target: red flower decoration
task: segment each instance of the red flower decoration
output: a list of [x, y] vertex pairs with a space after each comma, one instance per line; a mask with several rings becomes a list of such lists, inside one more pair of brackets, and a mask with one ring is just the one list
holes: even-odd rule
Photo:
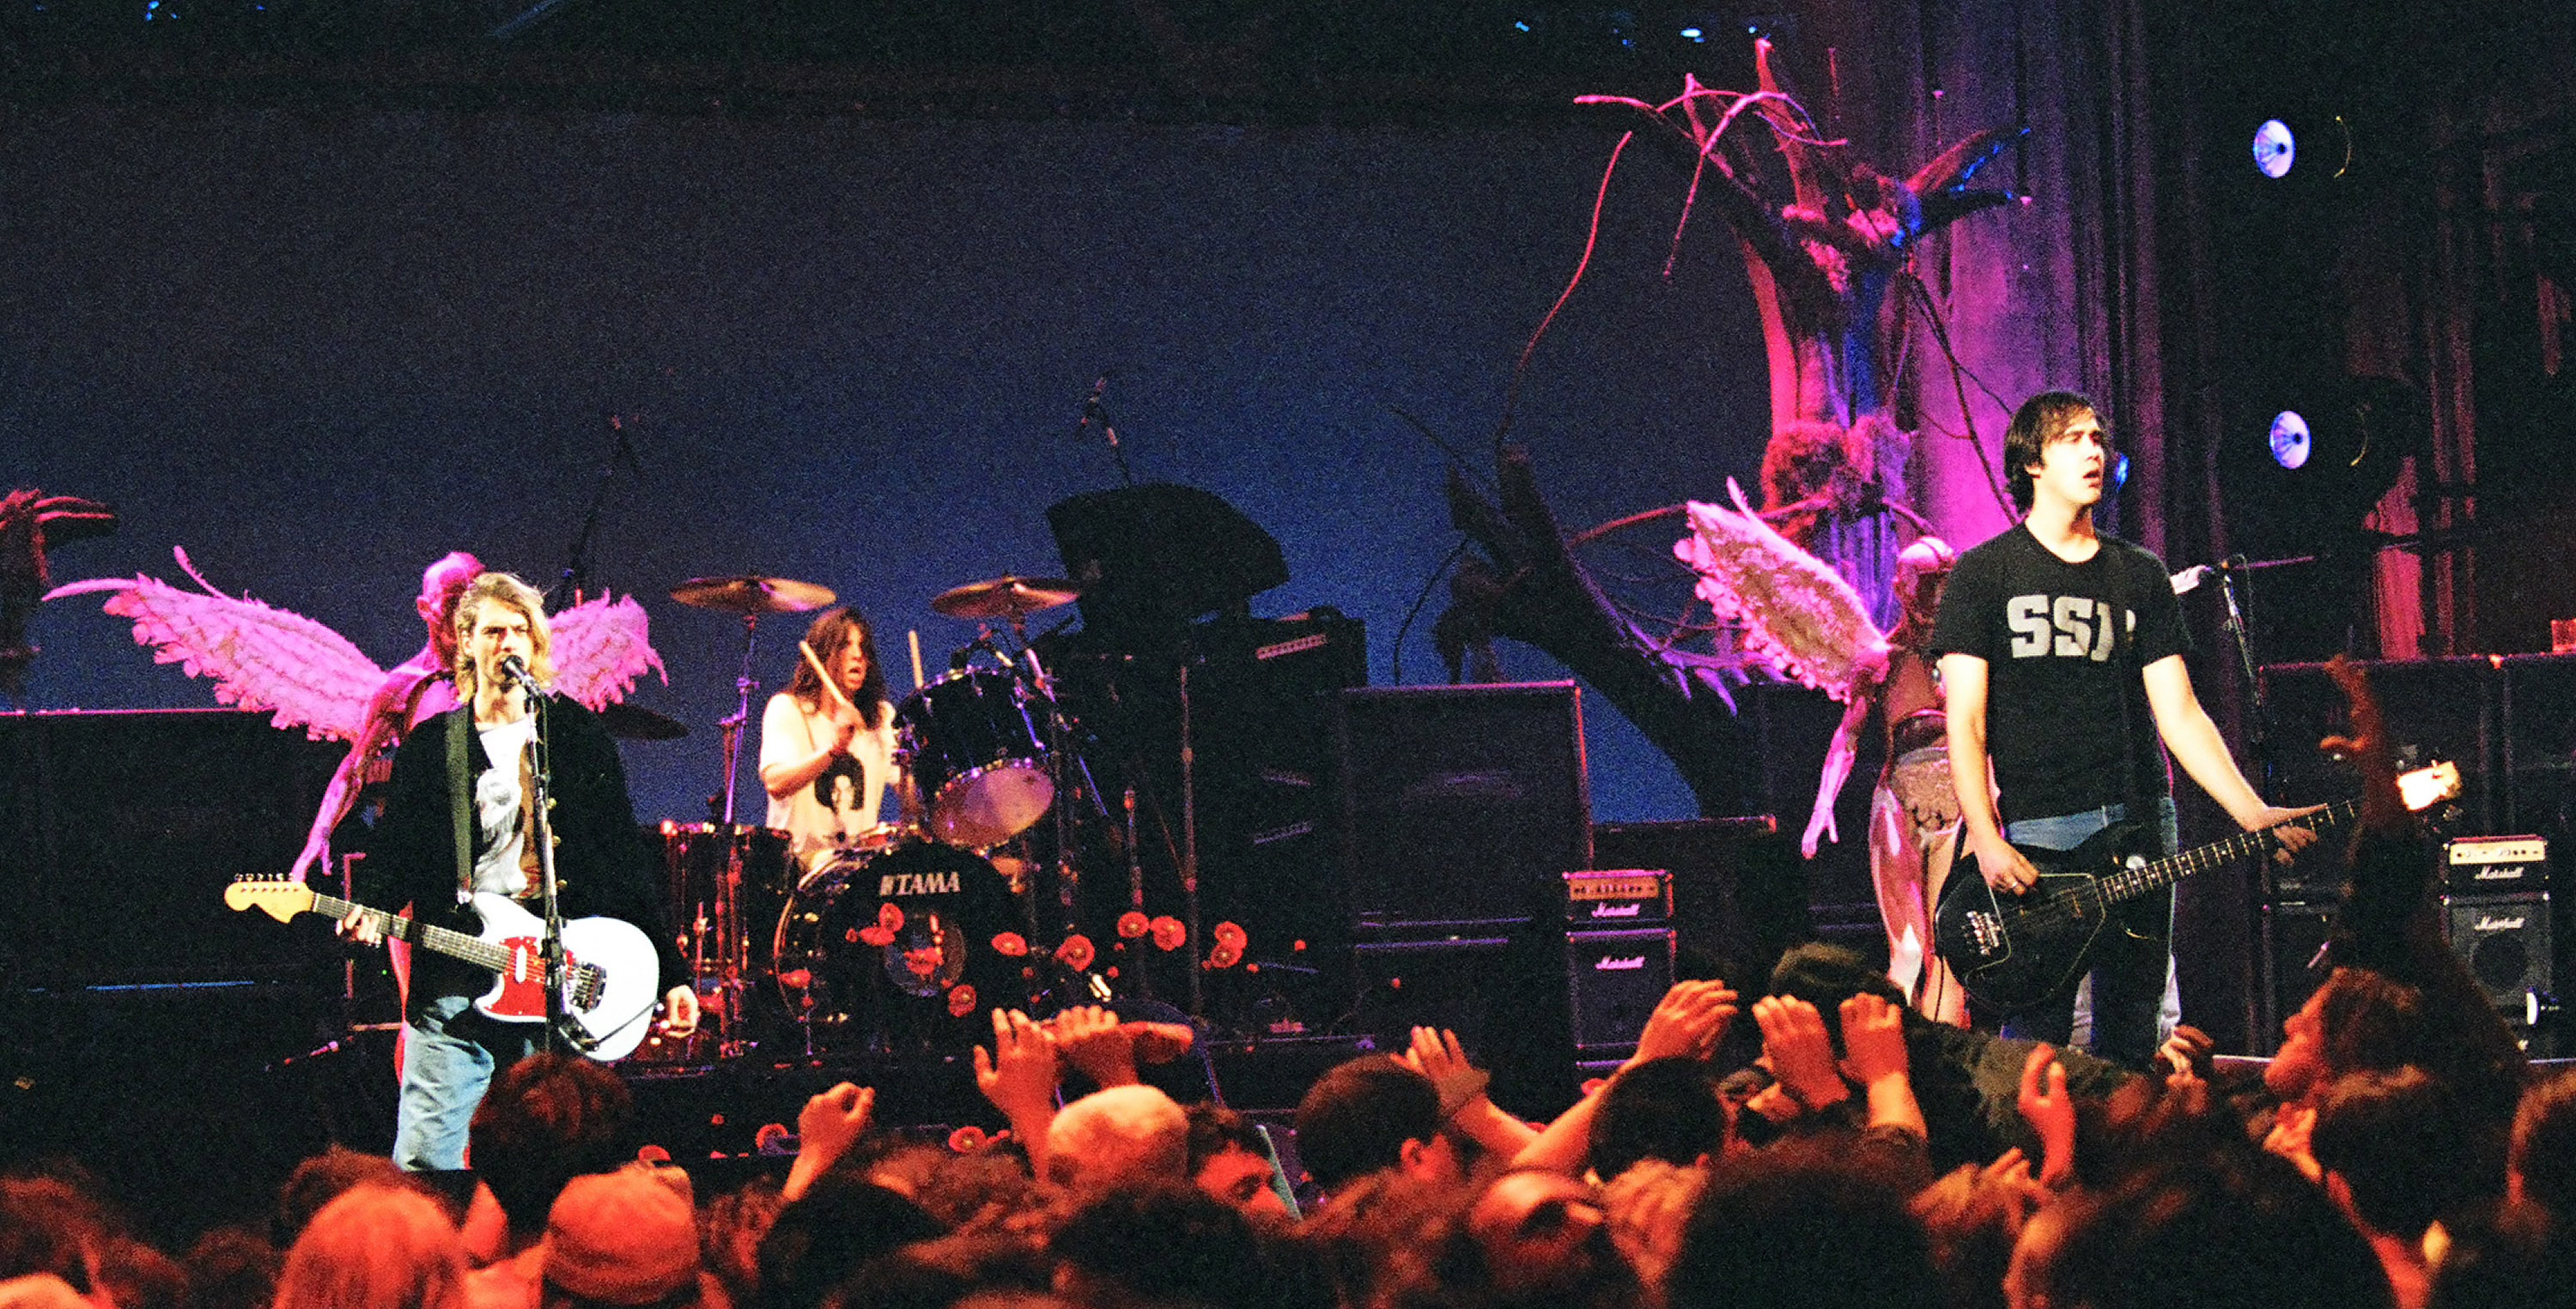
[[952, 989], [948, 994], [948, 1009], [952, 1017], [965, 1018], [976, 1010], [978, 998], [972, 985], [960, 984]]
[[1207, 962], [1212, 969], [1230, 968], [1241, 961], [1242, 955], [1240, 950], [1225, 944], [1220, 943], [1210, 951]]
[[983, 1149], [990, 1143], [990, 1139], [981, 1128], [971, 1125], [956, 1128], [949, 1136], [947, 1142], [948, 1147], [953, 1153], [966, 1154], [977, 1152]]
[[1166, 915], [1154, 918], [1151, 922], [1152, 938], [1157, 947], [1168, 952], [1179, 948], [1188, 941], [1188, 928], [1176, 918]]
[[891, 945], [895, 939], [895, 932], [879, 925], [860, 929], [851, 935], [856, 939], [874, 947], [883, 948]]
[[1096, 959], [1096, 949], [1086, 936], [1077, 933], [1068, 936], [1055, 951], [1055, 958], [1066, 966], [1077, 971], [1087, 970]]
[[1220, 921], [1212, 930], [1212, 937], [1218, 944], [1228, 946], [1240, 951], [1248, 945], [1248, 933], [1239, 925], [1231, 921]]
[[1024, 937], [1016, 932], [1005, 932], [998, 933], [992, 938], [991, 947], [999, 955], [1016, 958], [1026, 956], [1028, 952], [1028, 945]]
[[881, 904], [877, 918], [880, 926], [890, 933], [901, 930], [906, 920], [904, 912], [898, 904], [889, 901]]
[[1117, 935], [1125, 939], [1133, 939], [1145, 936], [1152, 927], [1145, 913], [1135, 910], [1130, 910], [1119, 917], [1116, 926]]

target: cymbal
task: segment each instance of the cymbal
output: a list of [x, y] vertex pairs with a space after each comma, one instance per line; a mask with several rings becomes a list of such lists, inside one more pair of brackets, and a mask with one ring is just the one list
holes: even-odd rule
[[685, 605], [738, 614], [806, 612], [832, 604], [837, 597], [829, 587], [789, 579], [753, 576], [694, 578], [671, 589], [671, 598]]
[[965, 619], [980, 619], [1021, 616], [1069, 604], [1080, 598], [1081, 592], [1074, 582], [1061, 578], [1026, 578], [1007, 575], [999, 578], [966, 584], [946, 590], [931, 601], [931, 609], [944, 616]]
[[689, 730], [683, 723], [648, 708], [625, 702], [611, 702], [597, 714], [605, 730], [613, 737], [626, 740], [652, 741], [678, 739], [687, 735]]

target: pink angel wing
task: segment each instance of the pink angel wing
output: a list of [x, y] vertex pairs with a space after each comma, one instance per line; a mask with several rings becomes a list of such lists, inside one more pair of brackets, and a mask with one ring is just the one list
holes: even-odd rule
[[632, 595], [621, 599], [605, 594], [552, 616], [552, 657], [556, 672], [554, 688], [595, 711], [623, 699], [646, 670], [655, 671], [668, 686], [667, 669], [649, 641], [649, 619], [639, 602]]
[[1735, 509], [1697, 502], [1686, 505], [1693, 534], [1675, 543], [1675, 555], [1700, 575], [1694, 591], [1721, 616], [1745, 623], [1744, 649], [1772, 664], [1789, 678], [1848, 702], [1860, 686], [1884, 666], [1889, 651], [1885, 636], [1874, 626], [1858, 593], [1835, 569], [1782, 536], [1750, 510], [1739, 486], [1730, 478], [1727, 484]]
[[184, 591], [144, 575], [129, 579], [103, 579], [70, 584], [49, 592], [46, 599], [107, 591], [106, 613], [133, 619], [136, 643], [154, 647], [156, 663], [178, 663], [189, 676], [213, 679], [218, 703], [273, 712], [272, 723], [280, 729], [302, 726], [313, 739], [352, 740], [363, 727], [367, 707], [386, 674], [348, 640], [321, 622], [253, 600]]

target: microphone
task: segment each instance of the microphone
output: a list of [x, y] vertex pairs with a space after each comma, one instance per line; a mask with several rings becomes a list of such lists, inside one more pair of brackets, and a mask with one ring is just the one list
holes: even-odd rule
[[1096, 380], [1093, 388], [1083, 407], [1084, 422], [1105, 421], [1103, 414], [1103, 402], [1106, 388], [1114, 375], [1109, 372], [1104, 372]]
[[517, 684], [533, 692], [537, 689], [533, 678], [525, 663], [515, 654], [506, 654], [501, 659], [498, 666], [500, 671]]

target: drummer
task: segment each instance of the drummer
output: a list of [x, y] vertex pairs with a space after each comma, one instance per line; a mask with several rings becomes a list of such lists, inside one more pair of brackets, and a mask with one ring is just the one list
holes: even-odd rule
[[[800, 655], [789, 687], [770, 698], [763, 716], [758, 771], [769, 798], [767, 825], [788, 832], [798, 862], [810, 866], [820, 854], [871, 840], [880, 829], [880, 811], [890, 784], [900, 792], [909, 784], [897, 774], [895, 716], [869, 624], [862, 615], [845, 606], [825, 609], [812, 622], [804, 642], [815, 657]], [[828, 686], [814, 667], [817, 660], [833, 677]]]

